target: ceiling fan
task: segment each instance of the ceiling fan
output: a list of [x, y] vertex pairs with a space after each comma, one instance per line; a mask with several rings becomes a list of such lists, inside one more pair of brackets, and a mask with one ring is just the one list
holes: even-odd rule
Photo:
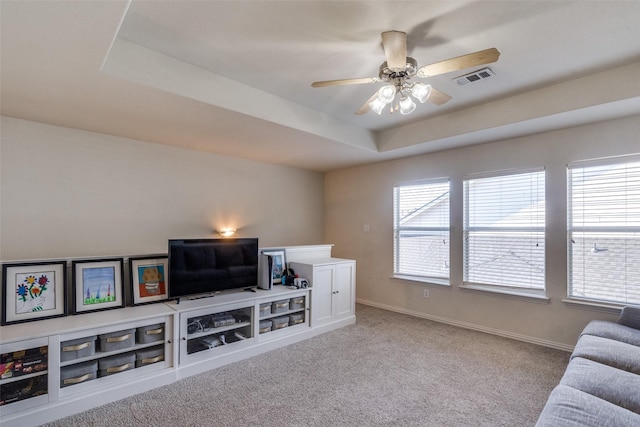
[[[420, 81], [412, 81], [413, 77], [426, 78], [454, 71], [496, 62], [500, 56], [500, 52], [496, 48], [492, 48], [468, 54], [423, 66], [419, 68], [416, 60], [406, 55], [407, 51], [406, 43], [407, 33], [399, 31], [386, 31], [381, 34], [386, 60], [380, 65], [378, 77], [344, 79], [314, 82], [311, 86], [316, 87], [384, 82], [388, 83], [373, 94], [355, 113], [359, 115], [372, 110], [380, 115], [387, 105], [391, 104], [390, 112], [398, 111], [402, 114], [409, 114], [415, 110], [416, 105], [412, 97], [423, 103], [428, 100], [434, 104], [441, 105], [449, 101], [451, 96], [434, 88]], [[396, 104], [392, 102], [397, 99]]]

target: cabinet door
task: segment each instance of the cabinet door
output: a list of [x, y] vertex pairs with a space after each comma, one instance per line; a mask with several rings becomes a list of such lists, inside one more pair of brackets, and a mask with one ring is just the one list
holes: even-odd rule
[[335, 280], [333, 288], [333, 316], [334, 320], [352, 315], [354, 312], [354, 308], [355, 296], [353, 295], [354, 291], [354, 286], [355, 267], [354, 263], [344, 263], [335, 265]]
[[334, 272], [334, 266], [332, 265], [315, 267], [313, 272], [312, 297], [312, 327], [331, 321], [332, 317], [333, 292]]

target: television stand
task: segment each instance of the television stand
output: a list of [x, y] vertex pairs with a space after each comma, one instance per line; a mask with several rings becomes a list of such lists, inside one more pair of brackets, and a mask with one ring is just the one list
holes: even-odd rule
[[202, 294], [189, 296], [183, 297], [177, 297], [176, 300], [176, 304], [180, 304], [181, 299], [189, 301], [192, 300], [196, 300], [208, 298], [212, 298], [214, 297], [216, 293], [209, 293], [205, 294]]

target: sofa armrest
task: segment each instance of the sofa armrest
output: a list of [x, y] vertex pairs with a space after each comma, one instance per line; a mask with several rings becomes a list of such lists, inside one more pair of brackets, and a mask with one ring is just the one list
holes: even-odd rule
[[618, 318], [617, 322], [619, 324], [637, 329], [640, 329], [640, 307], [624, 306]]

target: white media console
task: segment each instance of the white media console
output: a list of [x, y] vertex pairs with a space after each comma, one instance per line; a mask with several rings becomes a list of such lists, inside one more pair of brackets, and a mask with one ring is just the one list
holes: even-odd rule
[[271, 290], [241, 291], [226, 291], [209, 298], [166, 302], [30, 322], [2, 327], [0, 339], [0, 354], [24, 352], [24, 359], [31, 365], [20, 374], [0, 379], [0, 400], [24, 392], [26, 397], [0, 406], [0, 423], [3, 427], [18, 426], [35, 426], [177, 381], [186, 377], [300, 341], [322, 333], [355, 323], [355, 261], [330, 257], [332, 245], [315, 245], [285, 248], [288, 263], [300, 277], [308, 279], [310, 287], [298, 289], [277, 285]]

